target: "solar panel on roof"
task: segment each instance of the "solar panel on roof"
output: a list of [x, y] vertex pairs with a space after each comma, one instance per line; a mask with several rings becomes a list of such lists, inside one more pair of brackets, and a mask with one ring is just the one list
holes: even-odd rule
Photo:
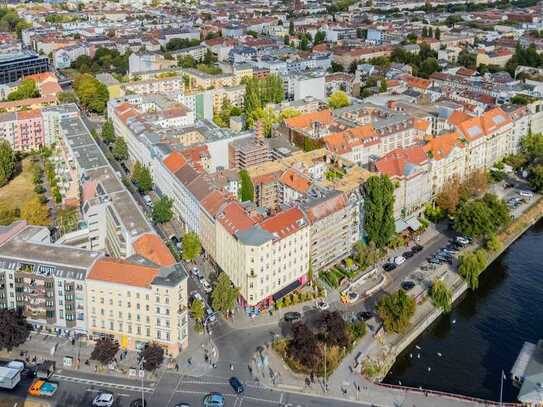
[[504, 122], [505, 120], [505, 119], [502, 115], [498, 115], [494, 117], [493, 116], [493, 120], [496, 125], [498, 125]]

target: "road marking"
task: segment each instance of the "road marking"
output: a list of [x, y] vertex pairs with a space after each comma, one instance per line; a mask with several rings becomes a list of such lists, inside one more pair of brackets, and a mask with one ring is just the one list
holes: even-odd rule
[[59, 380], [74, 383], [90, 385], [106, 387], [121, 390], [149, 393], [153, 393], [154, 389], [149, 387], [143, 387], [108, 382], [104, 382], [100, 381], [81, 378], [59, 375], [54, 373], [53, 377]]

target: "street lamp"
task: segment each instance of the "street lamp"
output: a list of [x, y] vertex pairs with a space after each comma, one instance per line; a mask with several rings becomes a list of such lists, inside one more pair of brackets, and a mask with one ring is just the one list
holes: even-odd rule
[[142, 407], [145, 407], [144, 392], [144, 365], [145, 359], [143, 356], [140, 360], [138, 367], [140, 372], [141, 382], [141, 391], [142, 403]]

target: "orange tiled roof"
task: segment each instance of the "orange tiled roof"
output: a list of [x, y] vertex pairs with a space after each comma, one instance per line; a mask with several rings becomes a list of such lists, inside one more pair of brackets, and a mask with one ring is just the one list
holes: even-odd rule
[[93, 280], [139, 287], [148, 288], [159, 272], [158, 268], [152, 267], [145, 265], [133, 263], [126, 260], [110, 258], [102, 258], [96, 261], [96, 262], [87, 276], [87, 280]]
[[185, 158], [180, 152], [176, 151], [174, 151], [165, 158], [163, 162], [169, 170], [173, 173], [177, 172], [180, 169], [184, 166], [187, 162]]
[[324, 111], [313, 112], [301, 115], [284, 120], [287, 127], [292, 128], [309, 128], [313, 122], [319, 122], [325, 125], [329, 124], [333, 121], [333, 117], [330, 110], [322, 110]]
[[378, 171], [387, 175], [393, 178], [409, 177], [419, 172], [412, 166], [419, 166], [427, 162], [427, 156], [423, 146], [418, 145], [407, 148], [399, 148], [392, 151], [377, 161], [375, 164]]
[[353, 147], [364, 145], [372, 145], [378, 143], [380, 141], [375, 130], [372, 125], [367, 124], [359, 126], [326, 136], [322, 138], [328, 150], [329, 150], [338, 154], [343, 154], [351, 151]]
[[289, 208], [267, 219], [260, 223], [260, 226], [267, 231], [277, 236], [282, 239], [299, 230], [301, 226], [298, 222], [304, 218], [303, 212], [297, 208]]
[[464, 112], [460, 111], [454, 111], [449, 117], [447, 121], [452, 125], [455, 126], [459, 125], [459, 124], [472, 118], [473, 117]]
[[433, 160], [440, 160], [448, 156], [455, 146], [462, 148], [464, 147], [460, 142], [459, 138], [461, 138], [457, 132], [452, 132], [447, 134], [438, 136], [431, 139], [428, 142], [424, 147], [425, 152], [431, 153]]
[[427, 89], [431, 87], [431, 81], [426, 79], [415, 77], [411, 77], [406, 80], [408, 86], [421, 89]]
[[420, 119], [415, 119], [413, 124], [415, 129], [425, 132], [427, 132], [430, 126], [430, 122], [426, 121], [428, 120]]
[[170, 251], [167, 247], [157, 235], [151, 233], [147, 233], [139, 237], [133, 244], [134, 249], [137, 254], [147, 259], [160, 266], [168, 267], [175, 264], [175, 260]]
[[35, 109], [33, 110], [25, 111], [21, 111], [17, 112], [17, 119], [20, 120], [25, 120], [41, 118], [41, 110]]
[[218, 215], [218, 220], [226, 229], [230, 234], [234, 234], [238, 231], [246, 230], [256, 224], [256, 223], [245, 211], [239, 202], [234, 201], [234, 202], [229, 203], [222, 208], [222, 213]]
[[292, 189], [300, 193], [305, 193], [309, 189], [311, 185], [311, 181], [306, 178], [293, 169], [288, 169], [281, 175], [280, 180], [281, 182]]

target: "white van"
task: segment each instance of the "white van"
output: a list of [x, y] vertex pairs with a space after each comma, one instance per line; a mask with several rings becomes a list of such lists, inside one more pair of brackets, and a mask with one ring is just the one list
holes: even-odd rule
[[533, 198], [534, 196], [534, 194], [530, 191], [520, 191], [519, 194], [521, 196], [529, 198]]

